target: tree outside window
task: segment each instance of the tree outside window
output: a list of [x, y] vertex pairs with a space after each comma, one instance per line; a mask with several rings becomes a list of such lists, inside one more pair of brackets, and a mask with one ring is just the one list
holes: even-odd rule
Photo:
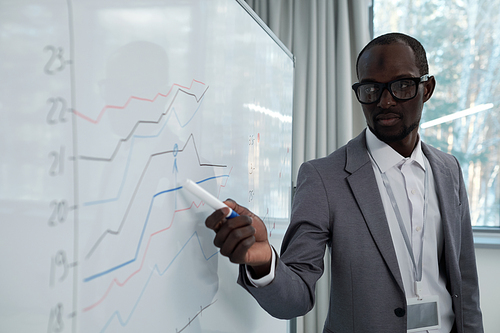
[[424, 141], [457, 157], [461, 165], [468, 192], [473, 227], [500, 227], [500, 50], [500, 0], [374, 0], [374, 36], [396, 31], [408, 34], [419, 40], [425, 47], [429, 62], [430, 74], [435, 76], [437, 83], [435, 94], [426, 104], [422, 118], [420, 132]]

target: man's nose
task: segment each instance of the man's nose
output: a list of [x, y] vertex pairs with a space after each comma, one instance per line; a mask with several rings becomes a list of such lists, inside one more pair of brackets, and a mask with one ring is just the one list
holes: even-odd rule
[[396, 104], [396, 102], [395, 100], [387, 88], [384, 88], [381, 96], [378, 103], [378, 106], [385, 109], [386, 108], [388, 108]]

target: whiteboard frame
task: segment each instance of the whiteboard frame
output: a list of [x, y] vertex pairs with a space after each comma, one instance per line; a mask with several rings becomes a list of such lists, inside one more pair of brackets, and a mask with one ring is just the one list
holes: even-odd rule
[[267, 25], [253, 10], [245, 1], [246, 0], [236, 0], [236, 2], [242, 6], [242, 7], [263, 29], [280, 47], [292, 60], [293, 62], [293, 66], [295, 69], [295, 58], [293, 54], [291, 52], [281, 41]]

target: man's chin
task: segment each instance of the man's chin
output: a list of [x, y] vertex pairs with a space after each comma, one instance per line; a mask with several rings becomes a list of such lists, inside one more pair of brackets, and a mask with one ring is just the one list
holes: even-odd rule
[[407, 137], [414, 129], [418, 127], [418, 124], [413, 124], [412, 126], [408, 127], [406, 127], [398, 131], [390, 132], [392, 131], [383, 131], [371, 128], [370, 126], [369, 128], [376, 137], [380, 140], [386, 143], [389, 143], [401, 141]]
[[375, 130], [370, 128], [370, 129], [375, 136], [380, 140], [386, 143], [390, 143], [400, 141], [407, 137], [411, 131], [410, 132], [406, 131], [401, 131], [394, 133], [387, 133], [380, 131]]

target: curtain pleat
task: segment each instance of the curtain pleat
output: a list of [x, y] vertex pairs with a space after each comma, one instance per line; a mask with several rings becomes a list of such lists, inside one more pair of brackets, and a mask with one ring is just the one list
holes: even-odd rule
[[[355, 63], [358, 53], [369, 40], [369, 8], [372, 0], [245, 0], [292, 53], [295, 57], [293, 128], [292, 151], [292, 178], [294, 185], [299, 167], [305, 161], [326, 156], [349, 141], [366, 126], [361, 109], [351, 90], [351, 85], [356, 82]], [[328, 311], [330, 283], [330, 261], [328, 251], [325, 255], [325, 272], [316, 285], [316, 305], [306, 316], [297, 319], [297, 333], [321, 333]]]

